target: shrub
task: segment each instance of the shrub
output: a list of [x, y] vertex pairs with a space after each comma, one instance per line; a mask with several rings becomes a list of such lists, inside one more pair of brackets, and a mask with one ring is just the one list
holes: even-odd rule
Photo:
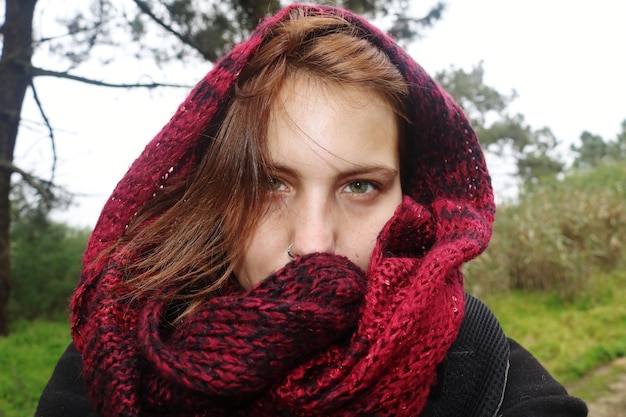
[[14, 222], [11, 231], [11, 291], [9, 303], [9, 314], [12, 319], [32, 319], [36, 318], [65, 319], [67, 315], [68, 300], [76, 286], [80, 271], [82, 255], [90, 232], [84, 229], [76, 229], [64, 224], [56, 223], [34, 217], [27, 217]]
[[465, 270], [469, 289], [474, 292], [515, 289], [551, 291], [567, 301], [585, 292], [593, 272], [608, 271], [625, 265], [626, 249], [624, 239], [626, 235], [626, 166], [615, 163], [605, 165], [594, 170], [573, 172], [561, 181], [552, 181], [540, 184], [521, 195], [517, 204], [510, 204], [499, 207], [492, 242], [485, 254], [468, 265]]

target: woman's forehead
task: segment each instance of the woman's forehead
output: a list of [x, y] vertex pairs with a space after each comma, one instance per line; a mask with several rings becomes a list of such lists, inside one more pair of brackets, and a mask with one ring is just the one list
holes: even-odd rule
[[268, 130], [268, 148], [270, 159], [274, 164], [291, 165], [312, 165], [318, 168], [342, 166], [342, 171], [350, 166], [389, 166], [395, 169], [398, 158], [398, 133], [397, 120], [390, 106], [373, 92], [363, 88], [347, 87], [333, 87], [322, 82], [314, 82], [296, 77], [285, 83], [278, 94], [270, 115]]

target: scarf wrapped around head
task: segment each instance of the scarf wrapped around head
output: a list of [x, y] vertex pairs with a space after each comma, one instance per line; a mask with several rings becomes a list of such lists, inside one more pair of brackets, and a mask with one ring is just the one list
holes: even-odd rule
[[424, 70], [390, 39], [361, 18], [343, 10], [328, 7], [292, 6], [305, 8], [308, 14], [339, 14], [368, 33], [368, 40], [388, 54], [410, 86], [411, 160], [412, 172], [403, 201], [378, 237], [368, 272], [362, 271], [345, 258], [329, 254], [311, 254], [296, 259], [248, 292], [232, 281], [165, 335], [167, 307], [157, 300], [143, 296], [130, 302], [119, 298], [119, 285], [124, 279], [124, 248], [100, 255], [120, 238], [133, 216], [172, 174], [184, 175], [200, 160], [199, 138], [226, 101], [238, 75], [270, 29], [288, 14], [289, 8], [261, 23], [250, 39], [219, 61], [184, 101], [170, 121], [149, 144], [118, 185], [103, 210], [86, 251], [82, 276], [72, 301], [72, 334], [84, 363], [84, 379], [91, 400], [103, 416], [356, 416], [416, 416], [423, 409], [436, 376], [436, 370], [456, 337], [464, 311], [462, 264], [481, 253], [489, 241], [495, 208], [489, 177], [478, 140], [461, 110]]

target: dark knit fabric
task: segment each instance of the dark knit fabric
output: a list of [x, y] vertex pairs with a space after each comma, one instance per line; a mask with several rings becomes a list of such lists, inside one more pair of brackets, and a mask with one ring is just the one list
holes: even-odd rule
[[75, 349], [74, 343], [71, 343], [61, 357], [57, 364], [51, 377], [43, 391], [40, 397], [37, 409], [35, 413], [35, 417], [100, 417], [87, 395], [84, 384], [82, 369], [82, 360], [81, 356]]
[[547, 370], [531, 355], [515, 341], [511, 341], [511, 367], [525, 371], [510, 373], [507, 383], [507, 392], [501, 408], [506, 411], [502, 413], [502, 417], [525, 417], [540, 416], [563, 417], [587, 417], [587, 408], [585, 403], [581, 400], [567, 395], [567, 391], [551, 377]]
[[433, 415], [438, 417], [457, 416], [492, 417], [499, 408], [502, 401], [509, 368], [509, 344], [498, 322], [489, 309], [474, 297], [468, 296], [465, 315], [471, 318], [463, 321], [459, 336], [447, 354], [440, 371], [441, 384], [431, 397], [431, 405], [433, 409]]
[[487, 169], [478, 141], [463, 113], [431, 77], [388, 37], [352, 13], [327, 7], [294, 6], [305, 8], [309, 14], [339, 14], [361, 28], [364, 37], [386, 52], [410, 85], [410, 129], [407, 140], [411, 168], [403, 202], [378, 237], [368, 271], [361, 271], [345, 258], [327, 254], [314, 254], [295, 260], [247, 293], [231, 284], [172, 330], [166, 330], [169, 307], [149, 298], [123, 300], [120, 288], [129, 254], [122, 248], [104, 257], [100, 254], [118, 239], [135, 214], [166, 182], [184, 178], [198, 162], [206, 148], [207, 128], [216, 126], [239, 73], [264, 38], [271, 35], [271, 28], [287, 16], [288, 9], [264, 21], [250, 38], [217, 63], [183, 103], [173, 117], [130, 168], [106, 204], [88, 245], [80, 282], [72, 301], [72, 333], [78, 351], [82, 354], [86, 390], [102, 416], [222, 416], [312, 416], [417, 416], [424, 407], [440, 366], [457, 335], [463, 318], [464, 302], [461, 266], [484, 250], [490, 238], [495, 207]]

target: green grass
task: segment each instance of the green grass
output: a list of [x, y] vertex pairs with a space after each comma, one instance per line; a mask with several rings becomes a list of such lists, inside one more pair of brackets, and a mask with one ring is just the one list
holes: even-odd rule
[[[626, 276], [626, 272], [594, 276], [594, 290], [570, 303], [566, 303], [556, 296], [541, 293], [513, 292], [503, 295], [493, 295], [485, 297], [484, 301], [493, 309], [508, 336], [512, 337], [533, 353], [559, 381], [568, 384], [578, 380], [592, 370], [617, 358], [626, 356]], [[603, 378], [591, 378], [573, 392], [586, 400], [590, 400], [601, 394], [610, 379], [609, 375]]]
[[590, 401], [594, 400], [606, 395], [609, 389], [609, 386], [618, 380], [626, 371], [626, 365], [617, 365], [615, 366], [604, 366], [597, 369], [580, 379], [572, 382], [567, 385], [567, 386], [571, 394], [581, 398]]
[[39, 321], [19, 321], [12, 324], [10, 328], [11, 332], [9, 338], [0, 338], [0, 417], [25, 417], [34, 415], [39, 397], [45, 385], [49, 379], [56, 363], [70, 341], [69, 327], [67, 323]]

